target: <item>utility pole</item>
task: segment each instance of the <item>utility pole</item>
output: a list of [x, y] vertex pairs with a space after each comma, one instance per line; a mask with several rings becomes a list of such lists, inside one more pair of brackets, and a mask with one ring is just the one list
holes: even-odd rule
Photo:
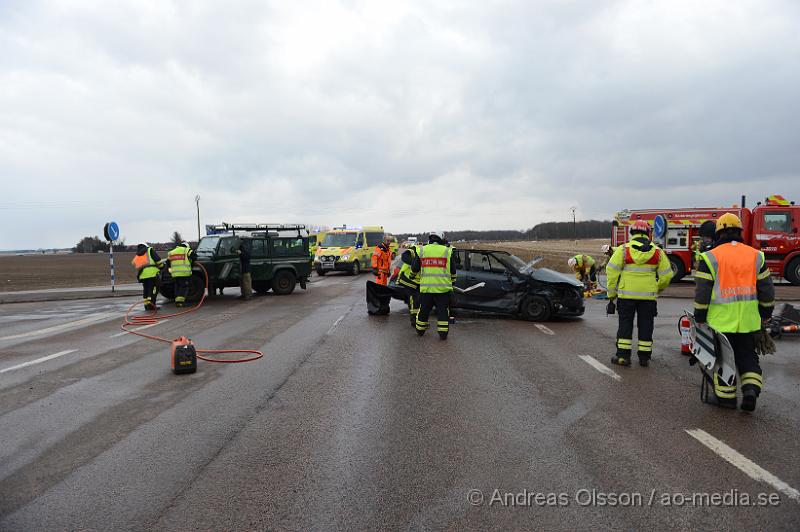
[[575, 242], [576, 247], [577, 245], [577, 239], [576, 218], [576, 208], [575, 206], [571, 207], [571, 208], [573, 220], [573, 238]]
[[200, 195], [196, 195], [195, 199], [196, 203], [197, 213], [197, 226], [198, 244], [199, 242], [201, 237], [200, 222], [200, 214], [199, 207]]

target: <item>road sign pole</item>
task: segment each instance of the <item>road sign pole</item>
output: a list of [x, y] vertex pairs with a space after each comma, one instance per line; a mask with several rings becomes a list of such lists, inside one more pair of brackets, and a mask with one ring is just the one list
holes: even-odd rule
[[114, 242], [119, 238], [120, 232], [118, 224], [112, 221], [105, 224], [104, 229], [104, 235], [109, 244], [110, 269], [111, 281], [111, 287], [112, 295], [115, 291], [115, 273], [113, 251]]
[[110, 263], [111, 283], [111, 287], [112, 295], [115, 291], [115, 270], [114, 263], [113, 244], [113, 240], [110, 244]]

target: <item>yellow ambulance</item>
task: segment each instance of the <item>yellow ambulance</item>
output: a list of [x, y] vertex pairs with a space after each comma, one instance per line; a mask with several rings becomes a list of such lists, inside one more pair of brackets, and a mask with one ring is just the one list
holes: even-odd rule
[[309, 234], [309, 250], [312, 257], [316, 255], [317, 248], [319, 243], [325, 238], [326, 232], [324, 231], [319, 231]]
[[341, 226], [327, 232], [322, 240], [318, 241], [316, 254], [314, 258], [314, 267], [318, 275], [323, 276], [330, 271], [345, 271], [352, 275], [356, 275], [365, 270], [371, 270], [371, 259], [374, 248], [381, 243], [384, 237], [384, 230], [382, 226], [373, 226], [353, 227]]

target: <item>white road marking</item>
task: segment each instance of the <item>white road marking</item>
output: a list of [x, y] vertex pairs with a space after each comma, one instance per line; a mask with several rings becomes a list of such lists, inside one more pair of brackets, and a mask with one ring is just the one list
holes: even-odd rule
[[341, 315], [334, 323], [327, 332], [326, 335], [330, 335], [335, 329], [338, 325], [345, 317], [347, 313]]
[[63, 351], [37, 359], [27, 362], [13, 366], [0, 370], [0, 374], [11, 371], [19, 369], [50, 360], [78, 351], [78, 349], [71, 349]]
[[118, 313], [97, 313], [78, 320], [54, 326], [9, 336], [0, 337], [0, 341], [39, 336], [56, 332], [60, 332], [71, 329], [78, 328], [106, 319], [117, 314]]
[[[154, 327], [169, 320], [164, 320], [158, 322], [147, 325], [142, 326], [135, 329], [130, 329], [131, 332], [135, 332], [140, 331]], [[110, 338], [116, 338], [130, 333], [127, 331], [122, 331], [111, 336]]]
[[546, 326], [538, 323], [533, 324], [541, 331], [546, 334], [549, 335], [556, 335], [554, 334], [556, 333]]
[[785, 494], [791, 499], [800, 501], [800, 491], [790, 486], [769, 472], [759, 466], [723, 442], [717, 439], [700, 429], [694, 429], [692, 430], [685, 430], [688, 434], [713, 451], [718, 455], [739, 469], [752, 479], [757, 481], [766, 483], [770, 485], [775, 489]]
[[601, 363], [593, 357], [589, 355], [579, 355], [579, 359], [580, 358], [599, 371], [604, 374], [605, 374], [618, 381], [622, 380], [621, 376], [606, 366]]

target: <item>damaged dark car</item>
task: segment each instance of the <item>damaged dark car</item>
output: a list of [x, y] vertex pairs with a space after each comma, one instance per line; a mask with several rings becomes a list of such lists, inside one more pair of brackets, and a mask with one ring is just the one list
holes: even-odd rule
[[[455, 286], [465, 292], [454, 290], [453, 308], [518, 316], [529, 321], [545, 321], [553, 317], [570, 317], [581, 316], [584, 312], [583, 285], [574, 278], [546, 268], [536, 268], [537, 260], [527, 263], [515, 256], [503, 251], [475, 249], [453, 249], [452, 260], [456, 262], [457, 276]], [[388, 288], [395, 287], [395, 280], [391, 280]], [[483, 282], [482, 287], [468, 289]], [[402, 300], [402, 296], [392, 294], [396, 298]]]

